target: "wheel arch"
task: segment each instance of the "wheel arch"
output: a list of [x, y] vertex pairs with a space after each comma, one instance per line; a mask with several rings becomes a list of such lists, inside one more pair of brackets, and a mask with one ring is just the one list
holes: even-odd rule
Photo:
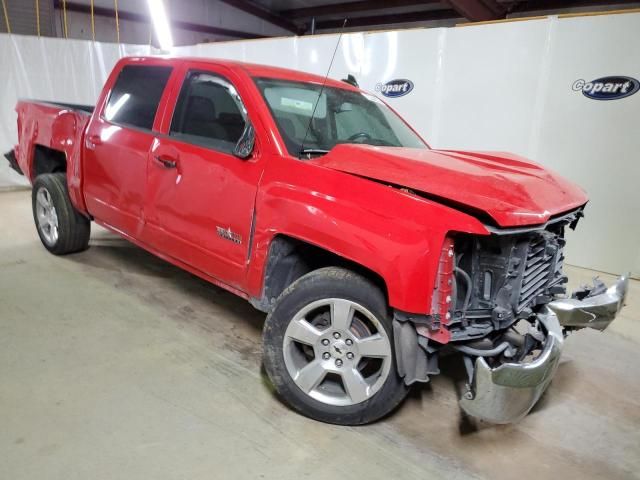
[[35, 143], [34, 145], [33, 160], [31, 167], [31, 178], [34, 180], [39, 175], [47, 173], [66, 173], [68, 164], [66, 152]]
[[307, 273], [326, 267], [341, 267], [361, 275], [381, 290], [388, 306], [389, 300], [389, 295], [387, 283], [381, 275], [368, 267], [325, 248], [287, 234], [277, 234], [272, 239], [269, 246], [263, 274], [262, 291], [261, 297], [250, 299], [253, 306], [261, 311], [269, 312], [280, 295], [288, 286]]

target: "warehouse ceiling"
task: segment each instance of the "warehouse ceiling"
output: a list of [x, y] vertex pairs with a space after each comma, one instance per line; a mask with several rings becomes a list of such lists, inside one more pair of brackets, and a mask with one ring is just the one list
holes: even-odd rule
[[[356, 31], [397, 28], [448, 26], [469, 22], [477, 22], [538, 15], [602, 11], [640, 7], [640, 0], [163, 0], [169, 9], [171, 25], [174, 29], [202, 34], [200, 38], [184, 37], [181, 44], [200, 41], [211, 41], [336, 32], [342, 30], [346, 20], [346, 31]], [[109, 23], [116, 18], [130, 25], [123, 28], [122, 42], [139, 43], [146, 34], [130, 37], [135, 25], [150, 25], [147, 2], [143, 0], [4, 0], [0, 12], [0, 32], [6, 32], [10, 23], [12, 33], [64, 36], [62, 24], [67, 19], [63, 11], [77, 16], [72, 19], [79, 28], [71, 28], [70, 38], [86, 33], [92, 15]], [[112, 41], [112, 36], [102, 30], [94, 39]], [[11, 21], [6, 20], [5, 12]]]
[[638, 0], [621, 0], [221, 0], [239, 9], [252, 10], [258, 14], [262, 13], [300, 33], [310, 33], [312, 29], [319, 30], [333, 30], [341, 28], [346, 18], [348, 27], [362, 29], [415, 24], [415, 26], [429, 22], [465, 21], [472, 22], [498, 20], [516, 16], [523, 16], [529, 13], [549, 12], [558, 13], [585, 10], [593, 11], [616, 8], [628, 8], [638, 5]]

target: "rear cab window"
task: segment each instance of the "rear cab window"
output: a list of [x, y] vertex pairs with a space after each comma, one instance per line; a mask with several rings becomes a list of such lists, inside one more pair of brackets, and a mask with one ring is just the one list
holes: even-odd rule
[[126, 65], [121, 70], [113, 87], [103, 113], [104, 118], [111, 123], [148, 130], [152, 129], [156, 113], [163, 93], [172, 71], [172, 67], [166, 66], [152, 66]]

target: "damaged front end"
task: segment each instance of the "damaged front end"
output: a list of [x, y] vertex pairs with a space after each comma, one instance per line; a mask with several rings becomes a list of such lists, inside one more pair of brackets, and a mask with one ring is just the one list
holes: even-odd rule
[[538, 355], [528, 361], [498, 363], [493, 369], [487, 362], [484, 356], [476, 356], [475, 366], [469, 365], [474, 355], [483, 355], [483, 351], [466, 352], [464, 357], [470, 377], [467, 391], [460, 400], [460, 404], [467, 414], [494, 423], [509, 423], [517, 421], [526, 415], [540, 398], [553, 378], [560, 360], [563, 343], [563, 333], [556, 317], [551, 311], [538, 314], [538, 320], [541, 326], [539, 332], [544, 335], [544, 339], [540, 344], [541, 349]]
[[603, 282], [596, 278], [593, 287], [585, 287], [573, 293], [570, 298], [555, 300], [547, 306], [556, 314], [562, 327], [568, 331], [587, 327], [602, 331], [606, 329], [615, 318], [625, 302], [628, 289], [628, 275], [620, 277], [616, 283], [608, 288]]
[[476, 356], [475, 365], [469, 365], [473, 354], [482, 355], [481, 351], [470, 352], [458, 347], [465, 355], [465, 362], [470, 377], [467, 391], [459, 402], [466, 413], [493, 423], [509, 423], [517, 421], [526, 415], [540, 398], [550, 383], [558, 366], [563, 346], [563, 339], [568, 331], [589, 327], [603, 331], [613, 320], [624, 304], [628, 286], [628, 277], [622, 276], [614, 285], [607, 289], [601, 281], [594, 279], [594, 288], [586, 288], [566, 299], [559, 299], [551, 302], [536, 313], [536, 320], [539, 326], [538, 333], [544, 337], [539, 343], [539, 352], [527, 361], [499, 363], [493, 369], [486, 361], [484, 356]]
[[[593, 287], [585, 287], [567, 298], [565, 285], [567, 281], [562, 269], [565, 226], [574, 227], [581, 214], [581, 209], [552, 220], [545, 227], [504, 231], [494, 230], [488, 237], [461, 235], [447, 238], [443, 247], [436, 280], [431, 315], [422, 316], [396, 312], [394, 327], [399, 372], [408, 384], [417, 381], [428, 381], [428, 376], [438, 373], [438, 357], [445, 349], [452, 349], [462, 354], [467, 374], [467, 388], [460, 401], [461, 408], [468, 414], [493, 423], [509, 423], [519, 420], [527, 414], [546, 390], [558, 367], [565, 335], [572, 330], [589, 327], [604, 331], [623, 306], [628, 287], [628, 277], [622, 277], [609, 289], [596, 278]], [[413, 337], [417, 339], [418, 348], [407, 348]]]

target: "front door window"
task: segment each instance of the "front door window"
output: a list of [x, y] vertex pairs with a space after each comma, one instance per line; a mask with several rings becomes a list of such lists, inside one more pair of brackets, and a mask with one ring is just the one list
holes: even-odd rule
[[180, 140], [231, 154], [243, 131], [247, 120], [247, 113], [238, 93], [230, 82], [215, 74], [204, 72], [190, 72], [186, 78], [179, 95], [171, 125], [170, 136]]

